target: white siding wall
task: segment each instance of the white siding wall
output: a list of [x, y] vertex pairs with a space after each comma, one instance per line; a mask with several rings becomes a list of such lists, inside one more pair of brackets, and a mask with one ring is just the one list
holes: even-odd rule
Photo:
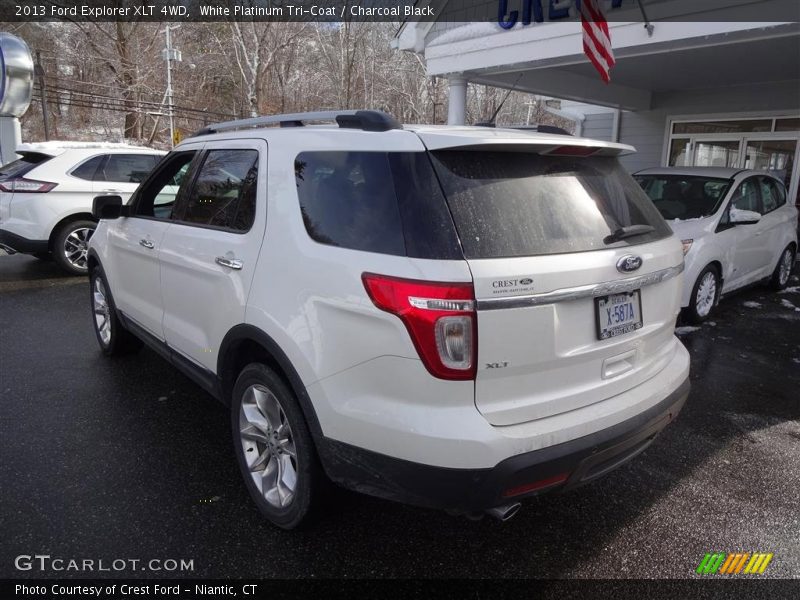
[[613, 122], [613, 113], [603, 113], [599, 114], [587, 114], [583, 122], [582, 137], [606, 141], [611, 141]]
[[631, 173], [645, 168], [662, 166], [661, 161], [662, 157], [664, 137], [667, 115], [666, 111], [648, 111], [646, 112], [622, 112], [620, 120], [620, 142], [634, 146], [638, 152], [634, 154], [621, 157], [621, 163]]

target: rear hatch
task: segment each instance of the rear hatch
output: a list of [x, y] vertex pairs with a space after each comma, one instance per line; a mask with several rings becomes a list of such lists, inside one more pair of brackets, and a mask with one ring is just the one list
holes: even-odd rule
[[518, 143], [464, 146], [433, 136], [420, 135], [428, 147], [473, 276], [478, 312], [478, 366], [475, 391], [476, 408], [494, 425], [509, 425], [556, 415], [599, 402], [633, 388], [657, 374], [668, 363], [675, 350], [674, 323], [679, 304], [682, 264], [681, 245], [638, 185], [619, 164], [616, 157], [626, 147], [605, 144], [586, 146], [584, 141], [557, 137], [554, 143]]

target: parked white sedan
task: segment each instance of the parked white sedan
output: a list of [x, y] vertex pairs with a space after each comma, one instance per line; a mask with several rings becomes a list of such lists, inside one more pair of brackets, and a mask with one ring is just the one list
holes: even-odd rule
[[774, 289], [783, 289], [787, 285], [797, 249], [797, 208], [786, 200], [786, 191], [781, 181], [767, 172], [727, 168], [649, 168], [633, 175], [683, 242], [685, 258], [684, 285], [682, 305], [689, 320], [698, 323], [707, 319], [722, 295], [752, 283], [768, 279]]

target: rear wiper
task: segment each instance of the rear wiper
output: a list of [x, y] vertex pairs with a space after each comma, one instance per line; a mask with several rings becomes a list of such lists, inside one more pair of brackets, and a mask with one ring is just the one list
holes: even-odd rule
[[632, 225], [619, 228], [603, 239], [605, 244], [611, 244], [626, 238], [642, 235], [655, 231], [654, 226], [638, 224], [636, 225]]

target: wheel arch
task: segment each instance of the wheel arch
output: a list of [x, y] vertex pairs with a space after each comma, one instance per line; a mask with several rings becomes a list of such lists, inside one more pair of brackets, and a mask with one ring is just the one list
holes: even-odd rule
[[89, 275], [97, 267], [102, 266], [98, 256], [96, 251], [94, 248], [90, 248], [87, 254], [87, 264]]
[[48, 242], [48, 250], [52, 253], [55, 238], [61, 228], [68, 223], [72, 221], [83, 220], [88, 220], [97, 223], [97, 221], [91, 213], [83, 212], [79, 212], [75, 213], [71, 213], [64, 217], [54, 224], [50, 231]]
[[286, 382], [297, 398], [315, 442], [322, 440], [323, 434], [317, 415], [302, 379], [283, 350], [270, 336], [257, 327], [246, 324], [241, 324], [232, 328], [225, 336], [220, 346], [217, 363], [217, 371], [223, 403], [230, 405], [231, 396], [237, 376], [246, 365], [252, 362], [262, 362], [279, 374]]

